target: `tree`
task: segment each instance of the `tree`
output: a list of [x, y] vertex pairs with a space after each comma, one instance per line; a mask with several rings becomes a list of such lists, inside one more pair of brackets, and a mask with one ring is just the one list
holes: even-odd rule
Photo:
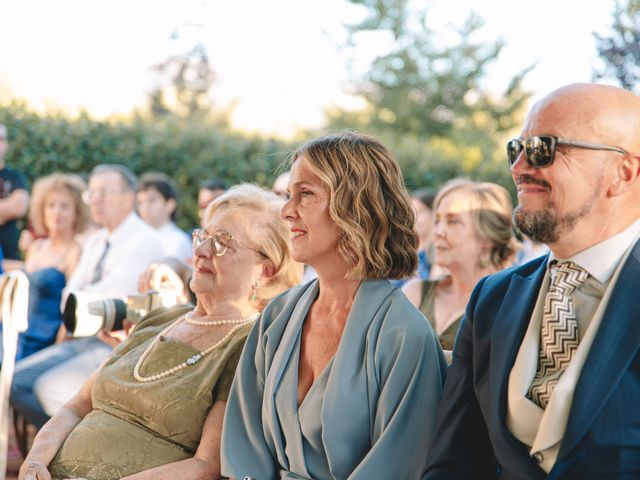
[[615, 78], [623, 88], [640, 92], [640, 0], [627, 0], [627, 3], [616, 0], [610, 36], [602, 36], [596, 33], [593, 34], [596, 41], [596, 48], [603, 64], [598, 68], [594, 68], [593, 79], [597, 80]]
[[[158, 84], [149, 95], [149, 107], [153, 116], [163, 116], [172, 112], [184, 117], [190, 118], [212, 114], [212, 103], [208, 93], [215, 79], [215, 74], [210, 64], [207, 51], [203, 44], [198, 43], [188, 51], [171, 56], [152, 68], [156, 74]], [[173, 102], [166, 100], [169, 95]]]
[[[407, 0], [348, 0], [353, 4], [364, 7], [368, 15], [362, 22], [348, 26], [350, 46], [358, 47], [358, 36], [385, 35], [391, 45], [390, 50], [374, 59], [365, 75], [355, 81], [354, 91], [365, 100], [366, 107], [358, 112], [335, 111], [329, 114], [330, 126], [362, 129], [382, 137], [393, 147], [409, 183], [437, 185], [455, 175], [473, 176], [488, 175], [492, 179], [507, 183], [508, 171], [504, 171], [502, 147], [497, 146], [518, 123], [530, 94], [522, 89], [522, 80], [531, 66], [514, 77], [503, 94], [497, 96], [482, 86], [487, 68], [499, 55], [504, 45], [500, 40], [490, 43], [482, 43], [474, 40], [483, 22], [477, 15], [471, 14], [463, 25], [454, 29], [455, 39], [450, 45], [438, 46], [434, 33], [427, 25], [427, 11], [414, 11]], [[431, 163], [421, 162], [419, 158], [432, 158]]]

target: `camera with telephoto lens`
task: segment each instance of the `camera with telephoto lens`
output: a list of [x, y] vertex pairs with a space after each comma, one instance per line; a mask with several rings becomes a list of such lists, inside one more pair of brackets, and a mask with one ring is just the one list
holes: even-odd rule
[[63, 322], [69, 334], [74, 337], [83, 337], [95, 335], [100, 331], [110, 332], [124, 329], [122, 323], [126, 320], [136, 325], [149, 311], [159, 307], [169, 307], [177, 304], [177, 292], [173, 289], [162, 289], [158, 291], [151, 291], [143, 295], [134, 295], [128, 296], [123, 299], [115, 298], [103, 298], [98, 294], [86, 292], [76, 292], [69, 295], [65, 304], [63, 315]]

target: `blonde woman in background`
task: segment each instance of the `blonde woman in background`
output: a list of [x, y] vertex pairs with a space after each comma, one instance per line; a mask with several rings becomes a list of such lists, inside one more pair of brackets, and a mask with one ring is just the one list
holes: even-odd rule
[[47, 236], [32, 241], [26, 251], [24, 269], [29, 278], [29, 326], [26, 332], [20, 333], [17, 358], [21, 359], [50, 345], [54, 342], [62, 320], [60, 308], [62, 290], [76, 267], [81, 253], [81, 246], [76, 239], [77, 235], [83, 232], [89, 224], [89, 210], [82, 200], [82, 193], [86, 187], [85, 183], [78, 175], [57, 173], [39, 179], [34, 185], [29, 217], [31, 223], [36, 231], [43, 232]]
[[507, 190], [497, 184], [456, 179], [449, 182], [440, 189], [434, 202], [435, 220], [433, 234], [434, 264], [448, 273], [444, 276], [431, 280], [414, 280], [404, 285], [403, 290], [411, 302], [420, 309], [436, 332], [443, 348], [449, 357], [467, 303], [474, 287], [481, 278], [511, 265], [514, 261], [517, 245], [512, 229], [512, 203]]

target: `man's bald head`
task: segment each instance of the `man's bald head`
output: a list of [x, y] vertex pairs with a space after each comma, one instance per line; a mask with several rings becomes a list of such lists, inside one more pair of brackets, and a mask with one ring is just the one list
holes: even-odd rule
[[566, 138], [578, 138], [582, 140], [619, 146], [631, 152], [640, 152], [640, 97], [628, 91], [610, 85], [575, 83], [556, 89], [535, 104], [526, 119], [523, 137], [528, 137], [531, 131], [541, 124], [545, 125], [554, 124], [556, 131], [542, 132], [536, 130], [536, 134], [547, 133]]
[[518, 190], [518, 204], [514, 211], [514, 222], [521, 231], [535, 240], [549, 245], [556, 255], [567, 257], [618, 233], [640, 218], [640, 97], [617, 87], [593, 84], [572, 84], [553, 91], [535, 104], [528, 115], [521, 136], [522, 140], [548, 135], [560, 139], [550, 152], [550, 161], [541, 168], [527, 161], [522, 151], [515, 160], [511, 159], [511, 173]]

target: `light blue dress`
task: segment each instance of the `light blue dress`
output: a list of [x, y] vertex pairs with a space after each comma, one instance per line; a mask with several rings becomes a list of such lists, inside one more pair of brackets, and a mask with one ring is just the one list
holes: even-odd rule
[[396, 289], [387, 281], [364, 281], [358, 290], [337, 351], [298, 407], [298, 371], [302, 326], [310, 307], [317, 297], [319, 288], [317, 281], [292, 289], [271, 302], [250, 334], [241, 357], [226, 408], [221, 453], [223, 475], [242, 479], [247, 476], [260, 480], [271, 479], [403, 479], [420, 478], [435, 425], [436, 415], [446, 371], [446, 362], [435, 334], [420, 312]]

